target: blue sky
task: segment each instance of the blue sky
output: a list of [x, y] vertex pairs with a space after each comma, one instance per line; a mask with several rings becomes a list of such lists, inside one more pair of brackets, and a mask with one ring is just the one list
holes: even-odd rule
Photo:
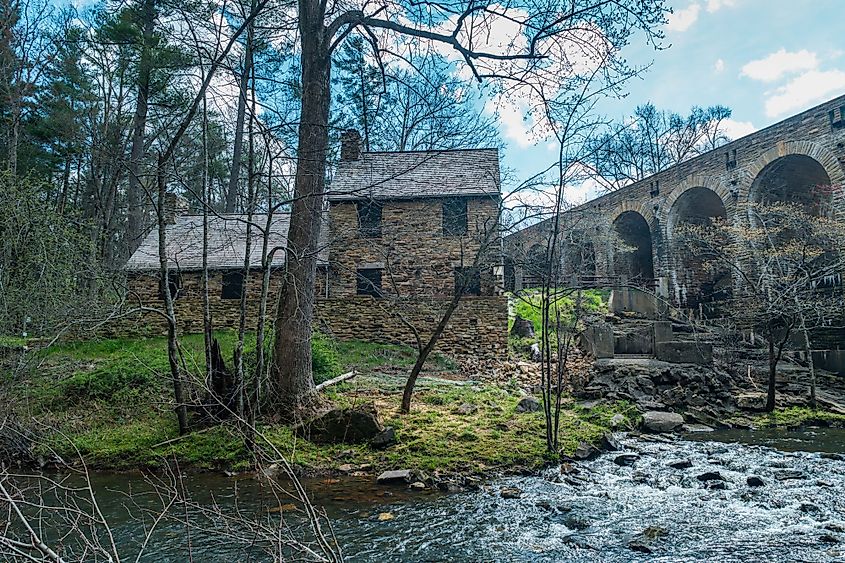
[[[668, 0], [674, 10], [666, 29], [666, 50], [656, 51], [636, 39], [623, 51], [630, 63], [638, 65], [654, 63], [643, 77], [628, 84], [629, 95], [623, 100], [608, 102], [604, 110], [609, 116], [622, 119], [639, 104], [651, 101], [659, 108], [686, 114], [691, 106], [726, 105], [734, 111], [729, 130], [733, 139], [764, 127], [845, 92], [845, 0]], [[548, 165], [554, 155], [543, 142], [521, 147], [513, 130], [502, 132], [506, 147], [503, 165], [515, 169], [518, 177], [524, 178]]]

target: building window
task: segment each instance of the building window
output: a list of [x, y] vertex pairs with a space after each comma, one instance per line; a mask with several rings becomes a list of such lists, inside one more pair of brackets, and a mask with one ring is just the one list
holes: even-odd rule
[[244, 288], [244, 276], [242, 270], [233, 270], [222, 273], [222, 287], [221, 298], [226, 300], [233, 299], [239, 299], [242, 297]]
[[362, 237], [371, 238], [376, 238], [381, 236], [382, 209], [382, 204], [374, 201], [357, 202], [357, 208], [359, 231]]
[[468, 222], [467, 215], [467, 200], [462, 198], [455, 198], [444, 201], [442, 205], [443, 227], [443, 234], [446, 236], [461, 236], [466, 234]]
[[357, 270], [357, 295], [366, 295], [376, 297], [382, 297], [382, 269], [378, 268], [365, 268]]
[[454, 272], [455, 284], [455, 294], [470, 295], [481, 296], [481, 288], [480, 269], [471, 267], [456, 267]]
[[[178, 299], [182, 292], [182, 279], [181, 274], [177, 271], [168, 271], [167, 285], [171, 298], [174, 300]], [[160, 298], [164, 301], [164, 292], [160, 290]]]

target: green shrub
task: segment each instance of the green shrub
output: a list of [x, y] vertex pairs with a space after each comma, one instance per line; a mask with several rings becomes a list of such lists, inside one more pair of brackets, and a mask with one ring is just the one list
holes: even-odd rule
[[314, 381], [318, 384], [340, 375], [341, 371], [341, 365], [338, 353], [333, 341], [319, 333], [315, 333], [312, 337], [312, 369]]

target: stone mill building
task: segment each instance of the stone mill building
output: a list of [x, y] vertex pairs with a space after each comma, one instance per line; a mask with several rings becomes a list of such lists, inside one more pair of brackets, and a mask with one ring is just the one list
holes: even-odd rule
[[[502, 243], [499, 228], [501, 193], [498, 149], [385, 152], [362, 152], [359, 133], [348, 130], [341, 139], [341, 158], [327, 191], [318, 257], [316, 327], [337, 338], [416, 345], [415, 333], [426, 339], [457, 290], [463, 295], [437, 349], [458, 355], [504, 356], [507, 349], [507, 301], [502, 292]], [[271, 268], [270, 317], [276, 304], [284, 261], [283, 250], [264, 257], [262, 230], [267, 231], [267, 247], [284, 249], [290, 216], [277, 212], [272, 218], [258, 213], [251, 221], [262, 229], [252, 228], [249, 276], [244, 276], [247, 215], [223, 215], [210, 218], [208, 231], [209, 299], [215, 329], [237, 326], [241, 294], [247, 291], [248, 319], [256, 319], [262, 269]], [[177, 197], [168, 202], [167, 254], [172, 271], [168, 289], [175, 298], [176, 317], [183, 331], [202, 331], [202, 280], [203, 218], [174, 207]], [[126, 264], [129, 302], [160, 307], [158, 233], [154, 229]], [[153, 312], [123, 320], [115, 331], [161, 333], [163, 324]]]

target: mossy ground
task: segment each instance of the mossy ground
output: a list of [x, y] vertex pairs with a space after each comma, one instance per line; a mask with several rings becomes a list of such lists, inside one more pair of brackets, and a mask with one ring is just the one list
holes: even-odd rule
[[796, 428], [804, 426], [817, 425], [821, 425], [842, 427], [845, 426], [845, 415], [807, 407], [788, 407], [790, 408], [777, 409], [771, 413], [760, 414], [753, 418], [753, 422], [754, 426], [763, 427], [775, 427]]
[[[163, 339], [126, 339], [66, 344], [40, 352], [31, 370], [15, 377], [5, 374], [0, 382], [0, 396], [5, 396], [18, 418], [40, 428], [51, 428], [47, 445], [69, 462], [78, 458], [77, 451], [90, 467], [102, 469], [156, 468], [171, 460], [196, 469], [248, 470], [253, 463], [235, 426], [229, 422], [201, 429], [178, 439]], [[316, 473], [335, 470], [342, 464], [370, 464], [374, 470], [399, 467], [429, 471], [481, 473], [490, 471], [540, 467], [548, 461], [542, 413], [515, 413], [521, 392], [514, 386], [461, 381], [455, 362], [443, 356], [435, 357], [419, 382], [410, 416], [399, 415], [399, 404], [405, 377], [416, 356], [410, 348], [356, 342], [335, 344], [342, 369], [357, 368], [362, 373], [348, 382], [329, 388], [325, 397], [340, 406], [374, 402], [386, 424], [395, 428], [399, 443], [381, 452], [364, 445], [317, 445], [294, 435], [290, 427], [266, 419], [259, 421], [258, 429], [280, 452], [304, 471]], [[585, 410], [568, 401], [561, 416], [560, 439], [564, 453], [573, 451], [580, 441], [594, 441], [602, 436], [616, 411], [634, 417], [636, 412], [623, 404]], [[202, 372], [202, 337], [195, 334], [181, 338], [186, 365], [195, 378]], [[230, 354], [235, 336], [222, 332], [219, 336], [224, 355]], [[459, 415], [458, 406], [472, 404], [475, 411]]]

